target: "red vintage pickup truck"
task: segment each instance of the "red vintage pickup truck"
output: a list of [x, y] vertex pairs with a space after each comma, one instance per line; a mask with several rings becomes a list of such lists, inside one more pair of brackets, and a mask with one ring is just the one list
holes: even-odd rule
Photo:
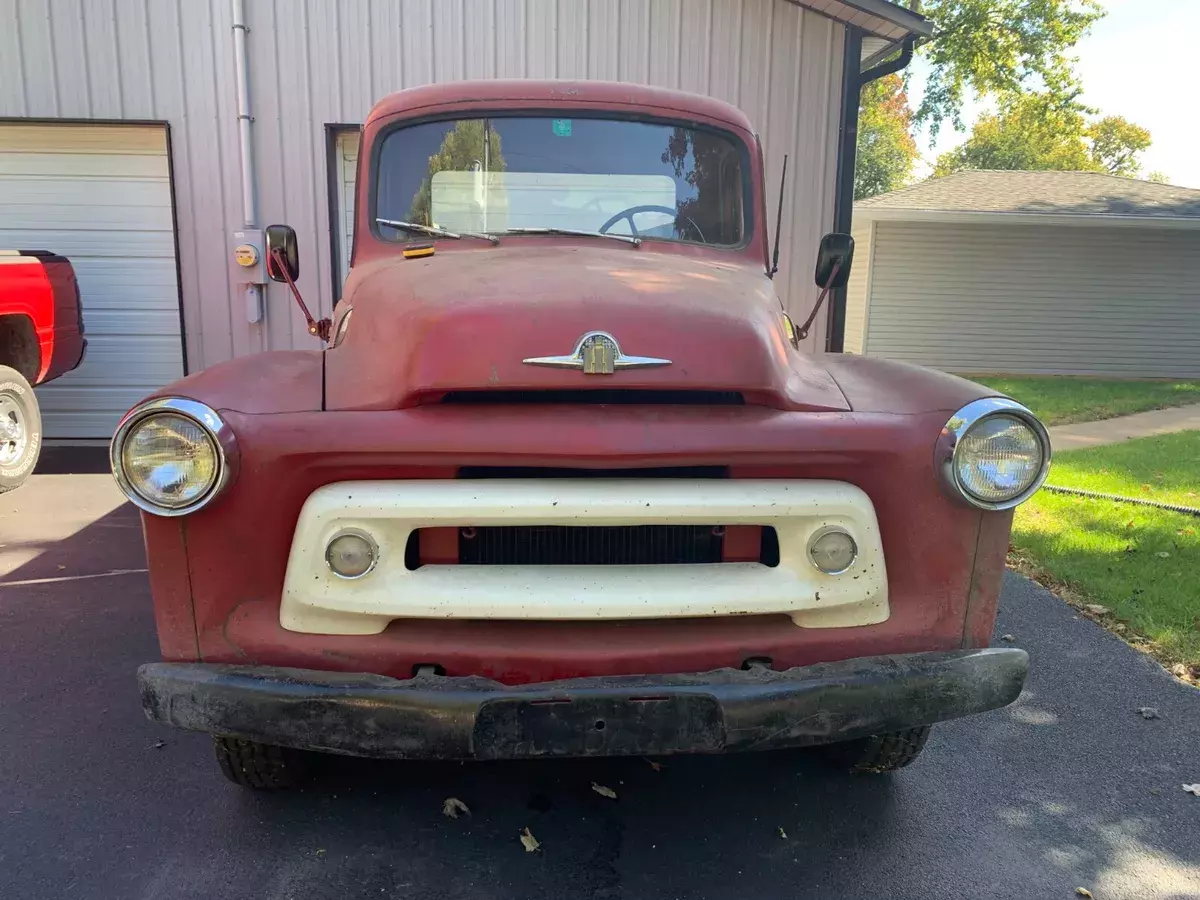
[[73, 267], [66, 258], [44, 251], [0, 251], [0, 493], [20, 486], [35, 468], [42, 446], [42, 430], [39, 406], [32, 387], [61, 376], [80, 365], [86, 348], [79, 290]]
[[[331, 322], [309, 322], [328, 348], [261, 353], [221, 364], [167, 386], [126, 415], [111, 444], [114, 476], [142, 515], [162, 657], [139, 670], [143, 707], [154, 721], [210, 733], [225, 777], [251, 788], [282, 788], [304, 775], [312, 751], [403, 759], [707, 753], [821, 746], [838, 762], [863, 773], [897, 769], [917, 757], [933, 723], [1010, 704], [1022, 689], [1028, 660], [1022, 649], [989, 648], [1014, 507], [1038, 489], [1050, 465], [1047, 432], [1028, 410], [984, 387], [943, 373], [872, 358], [805, 353], [774, 289], [762, 155], [752, 124], [734, 107], [703, 97], [627, 84], [498, 81], [425, 86], [379, 102], [363, 125], [352, 270]], [[294, 230], [273, 225], [267, 232], [268, 274], [293, 289], [300, 263]], [[821, 241], [814, 277], [824, 290], [844, 283], [852, 262], [852, 240], [836, 233]]]

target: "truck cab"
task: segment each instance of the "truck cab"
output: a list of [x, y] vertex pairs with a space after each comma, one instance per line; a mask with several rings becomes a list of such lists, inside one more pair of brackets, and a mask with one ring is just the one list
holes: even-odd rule
[[[803, 352], [800, 341], [817, 312], [793, 323], [776, 295], [761, 152], [752, 125], [739, 110], [709, 98], [627, 84], [498, 81], [421, 87], [384, 97], [363, 124], [352, 269], [330, 322], [309, 322], [324, 349], [267, 352], [220, 364], [162, 389], [126, 415], [111, 445], [115, 478], [142, 514], [163, 660], [138, 671], [144, 707], [153, 720], [210, 734], [224, 775], [246, 787], [284, 787], [303, 775], [312, 751], [403, 759], [709, 753], [816, 746], [855, 771], [888, 771], [913, 761], [935, 722], [1000, 707], [1016, 699], [1027, 672], [1023, 650], [989, 648], [1013, 508], [1038, 489], [1050, 464], [1046, 430], [1028, 410], [982, 386], [945, 374], [889, 361]], [[817, 249], [815, 280], [824, 293], [844, 283], [853, 261], [852, 240], [830, 234]], [[290, 227], [267, 228], [268, 273], [294, 291], [302, 255]]]

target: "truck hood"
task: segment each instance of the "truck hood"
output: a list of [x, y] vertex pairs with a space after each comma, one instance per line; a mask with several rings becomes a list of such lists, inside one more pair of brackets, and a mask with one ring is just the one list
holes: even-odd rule
[[[825, 368], [789, 344], [773, 286], [760, 270], [737, 261], [726, 262], [602, 241], [584, 245], [560, 239], [533, 244], [509, 239], [496, 248], [452, 249], [421, 259], [387, 259], [356, 267], [347, 284], [344, 302], [354, 310], [343, 341], [326, 352], [326, 409], [395, 409], [462, 396], [462, 392], [585, 390], [708, 391], [742, 394], [746, 402], [786, 409], [842, 412], [850, 407]], [[615, 337], [622, 355], [670, 359], [661, 367], [620, 369], [609, 375], [589, 375], [578, 369], [550, 368], [522, 363], [526, 358], [570, 355], [583, 335], [592, 331], [603, 331]]]

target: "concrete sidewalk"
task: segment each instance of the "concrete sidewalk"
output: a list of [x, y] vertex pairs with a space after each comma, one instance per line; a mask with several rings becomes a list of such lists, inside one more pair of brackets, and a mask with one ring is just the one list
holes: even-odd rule
[[1171, 433], [1188, 430], [1200, 430], [1200, 403], [1186, 406], [1151, 411], [1099, 421], [1052, 427], [1048, 429], [1054, 451], [1058, 452], [1117, 443], [1131, 439]]

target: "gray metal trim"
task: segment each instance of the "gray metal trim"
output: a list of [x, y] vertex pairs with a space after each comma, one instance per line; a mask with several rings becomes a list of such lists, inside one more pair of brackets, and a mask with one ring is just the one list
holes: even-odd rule
[[[1007, 398], [994, 397], [972, 401], [954, 414], [942, 430], [935, 448], [934, 466], [948, 495], [955, 499], [984, 510], [1005, 510], [1013, 508], [1028, 499], [1041, 487], [1049, 472], [1052, 454], [1050, 439], [1044, 425], [1028, 408]], [[1030, 485], [1018, 495], [1006, 501], [990, 502], [977, 498], [961, 483], [956, 462], [957, 452], [963, 438], [980, 423], [997, 415], [1011, 416], [1025, 422], [1034, 431], [1043, 450], [1041, 469]]]

